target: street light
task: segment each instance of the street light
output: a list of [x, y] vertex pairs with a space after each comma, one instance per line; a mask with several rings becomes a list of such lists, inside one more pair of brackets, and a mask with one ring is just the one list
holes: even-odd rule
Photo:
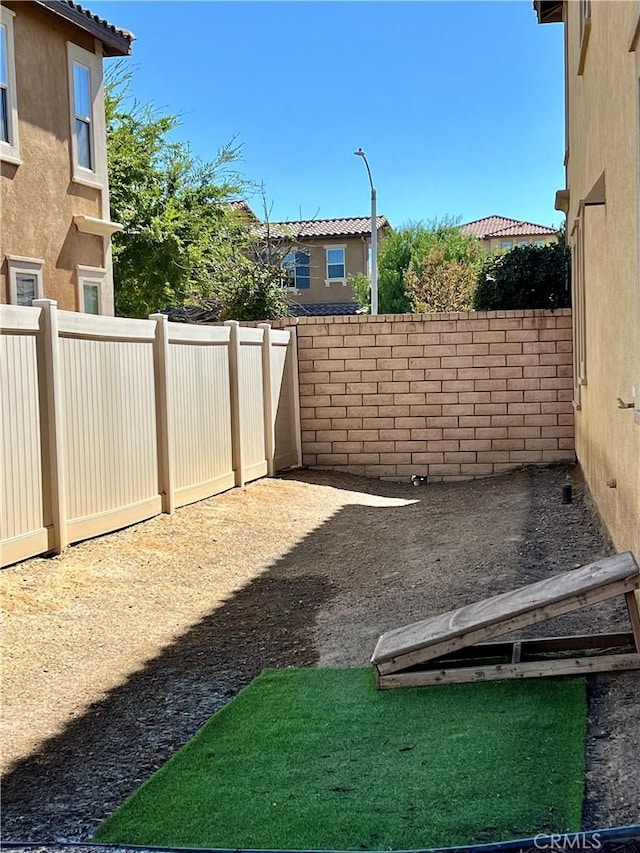
[[353, 154], [362, 158], [366, 167], [371, 187], [371, 315], [378, 315], [378, 281], [377, 258], [377, 195], [373, 182], [370, 168], [364, 151], [360, 148]]

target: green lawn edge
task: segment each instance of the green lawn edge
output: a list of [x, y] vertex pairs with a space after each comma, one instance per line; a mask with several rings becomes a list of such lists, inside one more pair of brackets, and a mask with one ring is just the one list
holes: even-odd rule
[[537, 679], [377, 691], [371, 669], [267, 669], [205, 723], [197, 734], [99, 826], [92, 840], [119, 844], [260, 849], [414, 849], [505, 840], [548, 832], [579, 831], [584, 790], [586, 719], [585, 679]]

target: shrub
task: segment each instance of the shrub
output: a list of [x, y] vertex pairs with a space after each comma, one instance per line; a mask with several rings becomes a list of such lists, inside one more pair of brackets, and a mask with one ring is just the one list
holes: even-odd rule
[[464, 259], [446, 257], [446, 252], [443, 246], [433, 246], [423, 258], [415, 260], [404, 275], [405, 290], [410, 300], [412, 311], [419, 313], [432, 312], [465, 311], [471, 309], [477, 274], [477, 266], [476, 259], [480, 257], [480, 251], [475, 242], [469, 244], [467, 255]]
[[477, 285], [472, 306], [478, 310], [554, 309], [571, 306], [570, 273], [570, 250], [562, 243], [545, 245], [517, 247], [503, 254], [489, 256], [485, 261], [478, 275]]
[[362, 313], [369, 314], [371, 309], [371, 282], [369, 276], [363, 273], [353, 275], [349, 275], [348, 280], [352, 287], [354, 292], [354, 296], [356, 301], [364, 311]]

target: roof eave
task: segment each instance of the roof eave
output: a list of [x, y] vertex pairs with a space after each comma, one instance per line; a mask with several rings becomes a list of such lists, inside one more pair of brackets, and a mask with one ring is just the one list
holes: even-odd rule
[[130, 56], [132, 52], [131, 46], [135, 37], [132, 33], [122, 34], [115, 29], [104, 25], [98, 21], [94, 17], [59, 0], [34, 0], [35, 3], [60, 18], [78, 27], [103, 43], [105, 57]]
[[563, 20], [563, 0], [534, 0], [534, 8], [536, 12], [539, 24], [552, 23], [561, 23]]

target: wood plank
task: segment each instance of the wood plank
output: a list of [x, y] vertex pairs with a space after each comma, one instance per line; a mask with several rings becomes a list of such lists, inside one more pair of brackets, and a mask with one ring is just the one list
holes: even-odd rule
[[391, 672], [465, 646], [551, 618], [640, 587], [640, 575], [636, 561], [629, 551], [565, 573], [529, 585], [386, 633], [379, 638], [371, 661], [380, 667], [380, 671]]
[[637, 591], [630, 591], [626, 593], [626, 601], [635, 642], [636, 649], [640, 654], [640, 596]]
[[381, 673], [395, 672], [474, 644], [516, 631], [533, 624], [570, 612], [583, 606], [591, 605], [627, 592], [630, 584], [634, 584], [636, 580], [632, 578], [595, 590], [578, 598], [539, 608], [482, 628], [442, 641], [425, 649], [418, 647], [405, 654], [398, 654], [393, 658], [376, 663]]
[[[584, 635], [570, 635], [558, 637], [525, 639], [519, 641], [523, 656], [564, 651], [592, 650], [622, 647], [627, 647], [631, 650], [634, 646], [634, 636], [632, 632], [621, 632]], [[434, 660], [434, 664], [438, 661], [446, 661], [469, 657], [496, 656], [501, 655], [512, 655], [513, 641], [497, 641], [472, 645], [441, 656]]]
[[430, 686], [448, 683], [465, 683], [505, 679], [516, 679], [558, 676], [578, 676], [601, 672], [623, 671], [640, 668], [640, 654], [633, 653], [539, 662], [530, 662], [480, 667], [453, 668], [428, 671], [415, 671], [377, 676], [378, 689], [388, 689], [400, 687]]
[[[415, 666], [402, 672], [425, 671], [436, 671], [443, 668], [483, 667], [491, 665], [537, 661], [541, 663], [551, 660], [566, 660], [567, 657], [557, 657], [558, 653], [580, 651], [591, 657], [615, 653], [635, 653], [634, 633], [628, 633], [574, 636], [563, 638], [554, 638], [526, 641], [528, 640], [483, 643], [466, 647]], [[557, 654], [555, 658], [546, 656], [553, 653]]]

